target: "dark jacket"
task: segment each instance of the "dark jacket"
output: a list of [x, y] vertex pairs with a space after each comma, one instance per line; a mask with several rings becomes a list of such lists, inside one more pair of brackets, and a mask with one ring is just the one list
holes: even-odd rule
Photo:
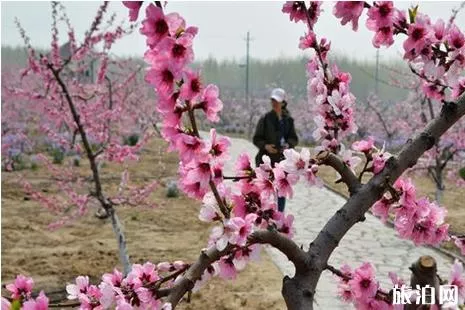
[[[262, 156], [267, 155], [270, 157], [272, 164], [281, 161], [283, 158], [283, 150], [280, 145], [280, 133], [279, 120], [277, 114], [272, 110], [259, 119], [253, 139], [254, 145], [258, 147], [259, 151], [255, 158], [257, 168], [262, 162]], [[290, 148], [294, 148], [298, 143], [298, 138], [295, 130], [293, 118], [286, 113], [283, 113], [282, 117], [284, 124], [284, 139]], [[280, 151], [276, 154], [268, 154], [265, 149], [265, 144], [273, 144]]]

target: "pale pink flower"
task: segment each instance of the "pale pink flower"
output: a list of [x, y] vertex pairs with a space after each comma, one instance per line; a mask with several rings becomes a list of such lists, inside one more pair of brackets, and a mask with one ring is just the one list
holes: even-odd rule
[[5, 297], [1, 297], [1, 310], [9, 310], [11, 309], [11, 305], [10, 301], [8, 301]]
[[456, 25], [457, 24], [452, 24], [448, 30], [447, 38], [446, 39], [450, 48], [457, 49], [457, 50], [462, 48], [465, 44], [465, 36], [461, 31]]
[[341, 24], [345, 26], [348, 22], [352, 22], [352, 29], [357, 32], [358, 28], [358, 22], [364, 8], [364, 1], [337, 1], [333, 9], [333, 13], [336, 17], [341, 19]]
[[78, 276], [76, 279], [76, 284], [69, 284], [66, 286], [66, 290], [68, 294], [67, 298], [71, 300], [79, 298], [82, 294], [86, 295], [89, 287], [89, 280], [88, 276]]
[[[48, 310], [49, 308], [49, 299], [48, 299], [43, 291], [41, 291], [38, 297], [34, 300], [32, 299], [25, 302], [24, 302], [22, 310]], [[3, 306], [2, 309], [3, 310]]]
[[218, 205], [215, 197], [212, 192], [208, 192], [203, 198], [203, 202], [202, 207], [200, 211], [199, 218], [202, 221], [206, 222], [210, 222], [221, 219], [217, 211], [217, 209]]
[[240, 217], [235, 217], [230, 219], [226, 221], [225, 226], [225, 230], [228, 235], [228, 239], [229, 243], [241, 246], [245, 246], [248, 237], [252, 232], [254, 223], [258, 215], [252, 213], [247, 215], [246, 215], [245, 219]]
[[366, 140], [357, 141], [352, 144], [352, 148], [353, 150], [362, 152], [366, 153], [370, 153], [371, 151], [374, 147], [374, 138], [371, 136]]
[[13, 283], [9, 284], [6, 285], [6, 289], [10, 292], [11, 292], [11, 298], [16, 299], [23, 297], [29, 297], [32, 291], [33, 286], [34, 284], [33, 279], [22, 275], [17, 275], [15, 280]]
[[143, 265], [137, 264], [133, 264], [132, 268], [131, 273], [132, 274], [136, 277], [144, 284], [148, 283], [152, 283], [156, 281], [160, 278], [157, 273], [156, 270], [156, 266], [150, 262], [147, 262]]
[[458, 290], [459, 302], [457, 303], [461, 304], [464, 302], [465, 296], [465, 273], [463, 265], [460, 261], [456, 259], [454, 262], [449, 278], [449, 280], [448, 284], [451, 285], [456, 285]]
[[130, 21], [135, 21], [138, 19], [139, 11], [143, 3], [143, 1], [123, 1], [123, 5], [127, 7], [129, 9], [129, 13]]
[[121, 286], [122, 281], [123, 279], [123, 275], [119, 270], [115, 268], [113, 272], [114, 273], [105, 273], [102, 277], [103, 282], [107, 283], [112, 286], [118, 287]]
[[452, 240], [454, 240], [454, 244], [460, 249], [462, 255], [465, 255], [465, 237], [462, 237], [452, 236]]
[[355, 270], [353, 274], [353, 278], [347, 282], [352, 289], [353, 294], [356, 299], [360, 301], [366, 301], [375, 296], [378, 289], [379, 285], [375, 278], [375, 271], [373, 266], [369, 263], [363, 263], [362, 266]]
[[248, 154], [244, 152], [239, 155], [236, 161], [235, 166], [235, 171], [239, 177], [240, 176], [241, 176], [250, 174], [253, 170], [251, 164], [250, 158]]
[[293, 149], [285, 149], [283, 152], [285, 159], [279, 163], [284, 171], [288, 173], [299, 174], [305, 172], [309, 165], [310, 159], [310, 150], [307, 148], [302, 148], [301, 152], [299, 153]]
[[219, 270], [218, 274], [220, 278], [233, 280], [235, 279], [237, 275], [237, 271], [232, 258], [226, 258], [222, 257], [218, 262], [218, 268]]

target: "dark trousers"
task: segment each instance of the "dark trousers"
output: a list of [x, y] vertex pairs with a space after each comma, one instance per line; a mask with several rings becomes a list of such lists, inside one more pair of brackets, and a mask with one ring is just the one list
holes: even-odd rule
[[286, 199], [284, 198], [286, 197], [278, 197], [278, 211], [283, 212], [284, 212]]

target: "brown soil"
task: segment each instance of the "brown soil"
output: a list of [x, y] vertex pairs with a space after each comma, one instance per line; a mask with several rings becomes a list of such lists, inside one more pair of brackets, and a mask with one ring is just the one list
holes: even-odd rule
[[[58, 218], [34, 201], [24, 199], [25, 195], [16, 181], [21, 174], [32, 182], [35, 189], [45, 191], [51, 194], [56, 191], [46, 169], [42, 167], [35, 171], [27, 170], [11, 173], [2, 173], [2, 245], [1, 278], [3, 283], [9, 282], [18, 274], [25, 274], [34, 278], [36, 288], [49, 292], [62, 289], [78, 275], [89, 275], [95, 283], [102, 273], [109, 272], [115, 267], [120, 267], [117, 255], [116, 243], [109, 220], [100, 220], [93, 216], [95, 209], [91, 209], [87, 215], [70, 225], [54, 231], [48, 230], [47, 226]], [[188, 262], [194, 261], [208, 239], [209, 227], [198, 220], [199, 203], [182, 195], [178, 198], [165, 198], [166, 180], [175, 178], [178, 160], [176, 155], [165, 152], [166, 144], [160, 140], [154, 140], [143, 153], [141, 162], [130, 167], [132, 178], [138, 182], [158, 179], [161, 184], [151, 198], [159, 207], [152, 209], [142, 209], [134, 210], [128, 207], [119, 209], [118, 213], [125, 227], [128, 247], [132, 262], [142, 263], [146, 261], [155, 262], [181, 260]], [[280, 294], [282, 275], [263, 251], [261, 262], [249, 265], [234, 282], [217, 279], [212, 280], [199, 292], [193, 295], [190, 303], [181, 303], [179, 309], [284, 309], [284, 303]], [[117, 186], [122, 168], [114, 164], [103, 168], [102, 176], [107, 190], [114, 190]], [[87, 170], [84, 163], [79, 170], [84, 175]]]

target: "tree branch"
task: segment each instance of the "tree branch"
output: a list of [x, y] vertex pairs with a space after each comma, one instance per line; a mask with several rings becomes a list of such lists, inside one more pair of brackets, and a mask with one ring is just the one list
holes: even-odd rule
[[360, 189], [361, 185], [360, 181], [350, 168], [336, 155], [330, 152], [326, 151], [322, 151], [317, 155], [317, 159], [323, 164], [333, 167], [341, 176], [341, 180], [347, 185], [349, 192], [351, 196], [355, 194]]
[[356, 194], [351, 196], [342, 208], [335, 213], [320, 232], [316, 238], [311, 244], [307, 255], [310, 259], [311, 271], [305, 278], [304, 285], [311, 288], [309, 292], [314, 293], [321, 273], [327, 265], [327, 261], [339, 242], [344, 236], [350, 228], [358, 222], [376, 201], [380, 199], [388, 187], [389, 182], [395, 182], [405, 170], [415, 165], [417, 161], [424, 152], [433, 147], [436, 141], [456, 122], [465, 115], [465, 94], [463, 94], [456, 103], [444, 103], [440, 115], [434, 120], [420, 133], [413, 138], [408, 140], [397, 157], [391, 157], [387, 162], [385, 167], [382, 172], [372, 177], [368, 183], [360, 187]]
[[295, 265], [296, 269], [302, 270], [306, 268], [306, 256], [304, 251], [292, 240], [280, 233], [274, 231], [264, 230], [254, 232], [249, 238], [249, 241], [252, 243], [269, 244], [279, 250], [286, 255], [289, 260]]

